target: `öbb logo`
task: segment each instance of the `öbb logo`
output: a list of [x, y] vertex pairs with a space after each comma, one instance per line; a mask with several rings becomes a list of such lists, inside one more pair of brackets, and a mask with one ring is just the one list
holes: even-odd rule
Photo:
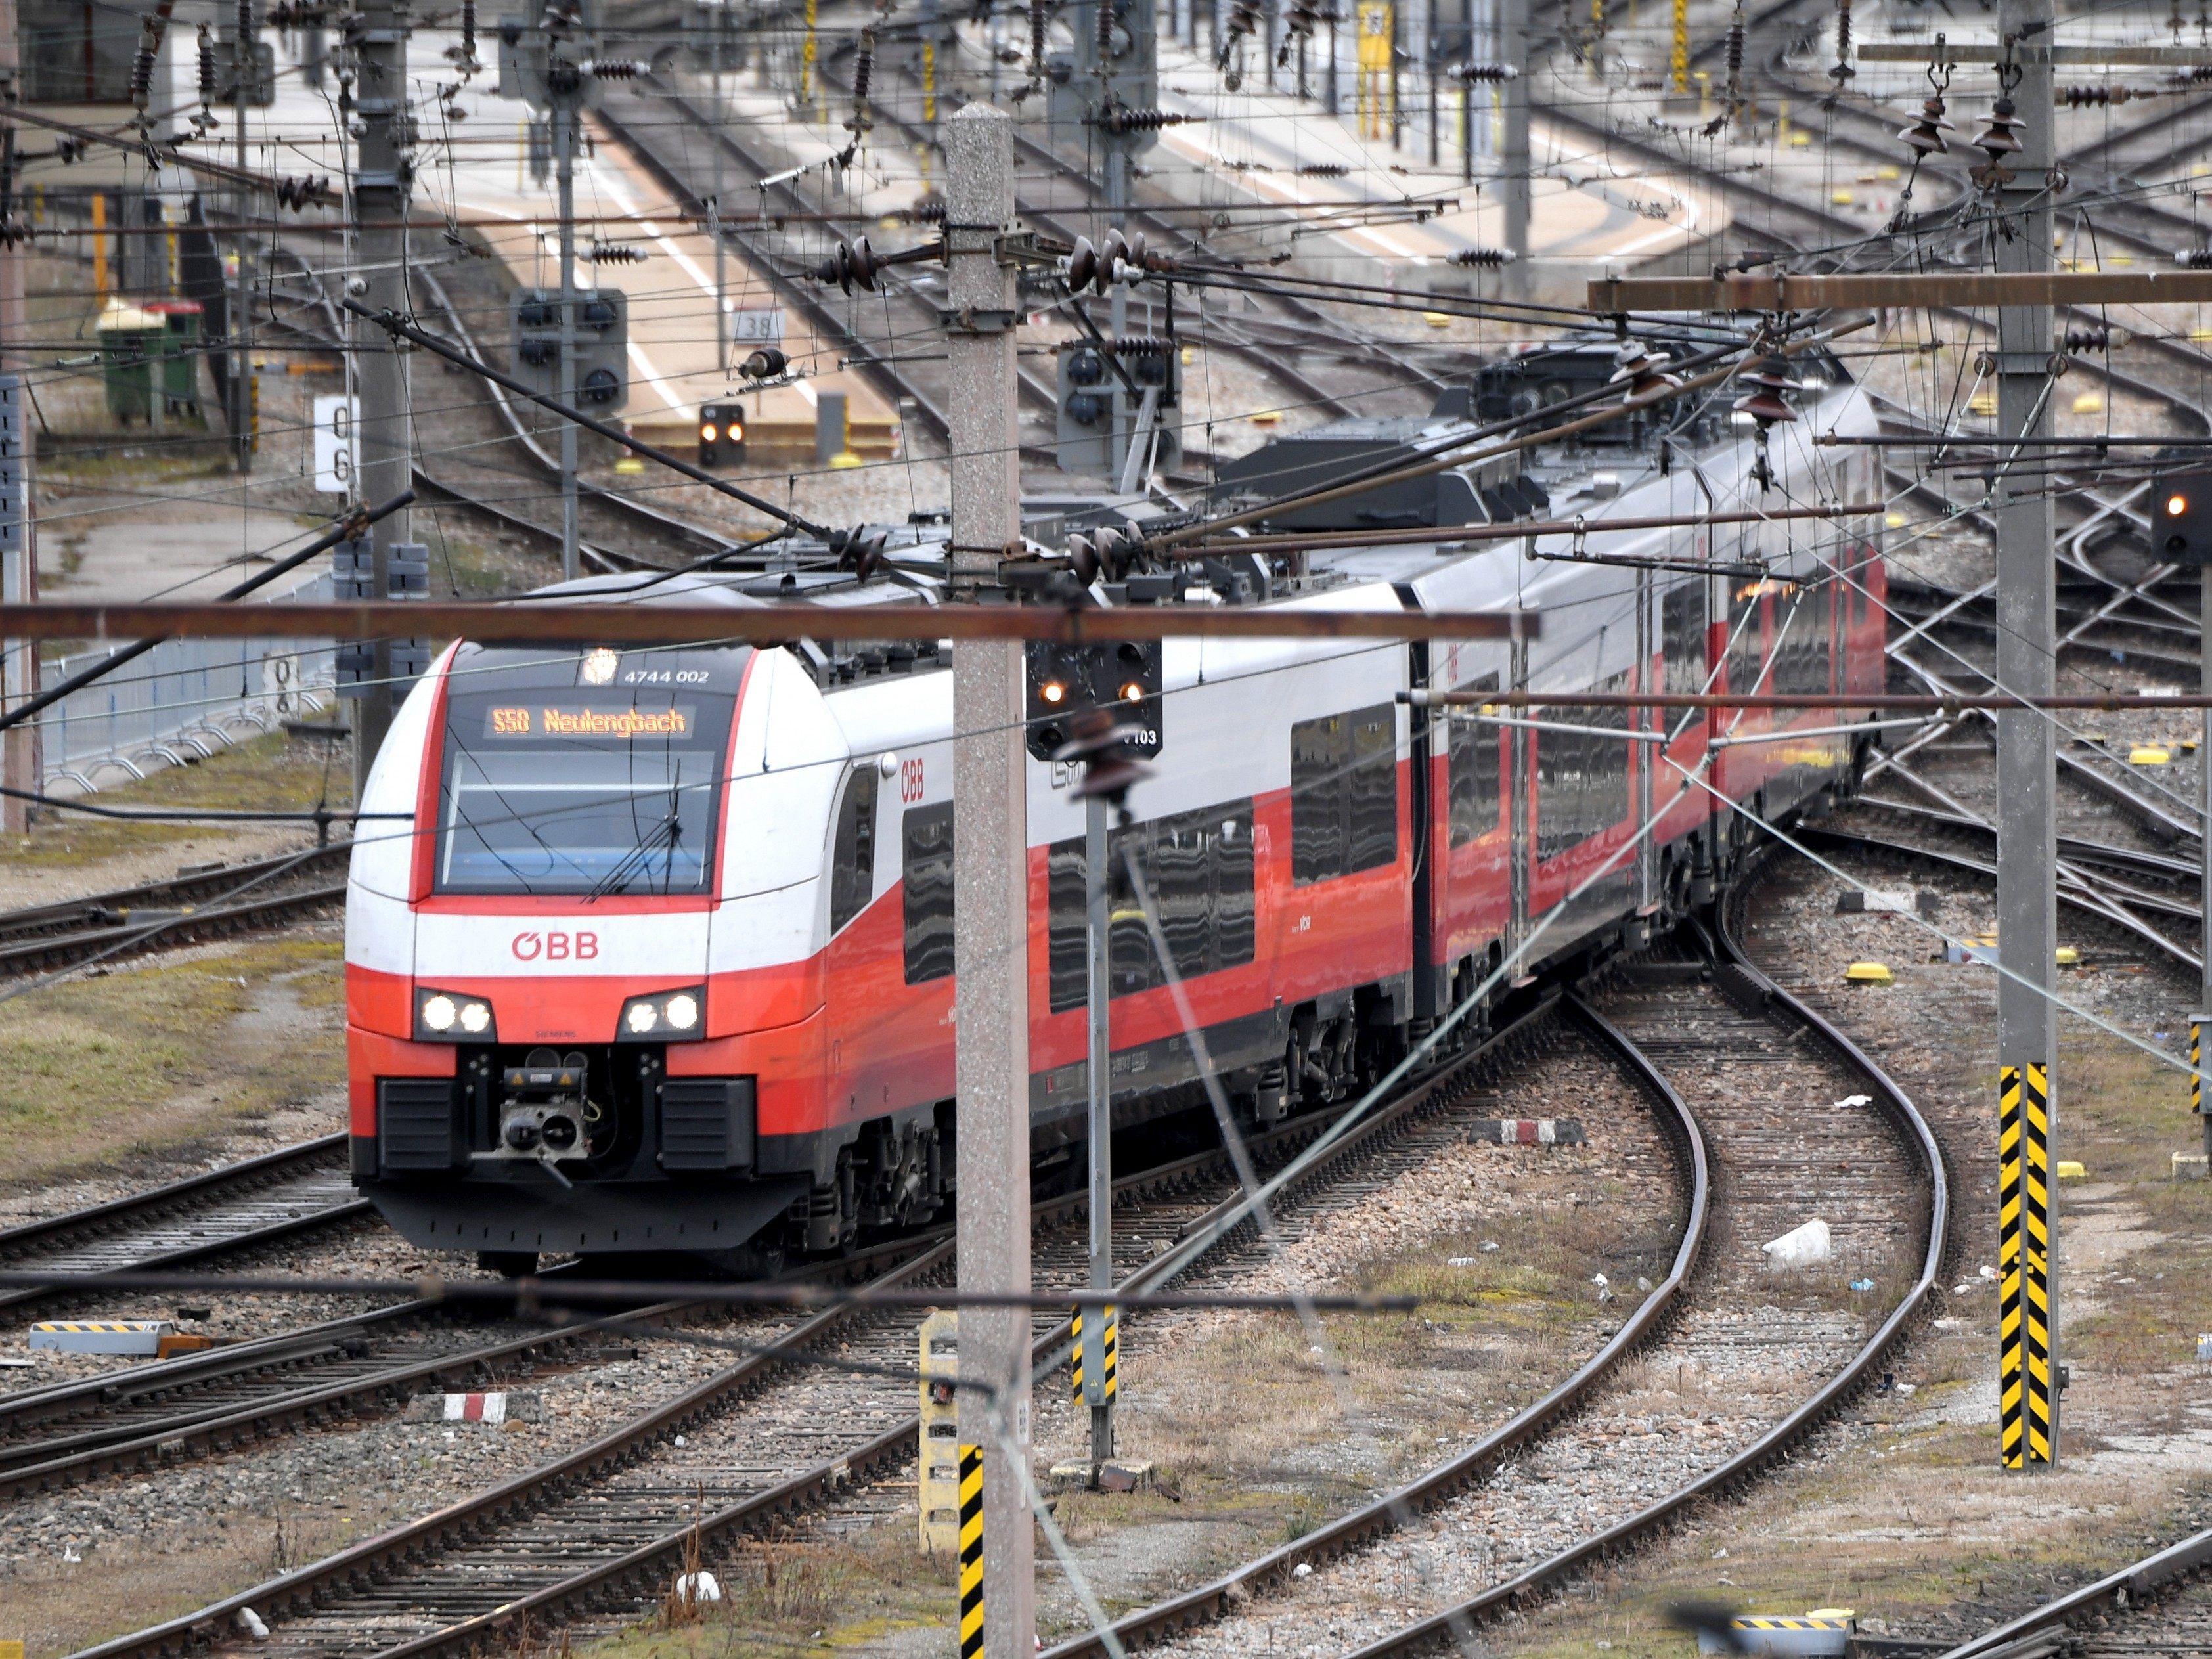
[[596, 933], [554, 931], [544, 933], [532, 931], [518, 933], [511, 941], [511, 954], [522, 962], [546, 961], [595, 960], [599, 954], [599, 942]]

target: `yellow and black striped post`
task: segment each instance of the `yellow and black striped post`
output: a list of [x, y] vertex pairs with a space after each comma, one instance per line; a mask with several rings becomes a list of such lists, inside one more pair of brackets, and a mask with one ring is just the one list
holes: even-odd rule
[[2191, 1015], [2189, 1028], [2189, 1054], [2191, 1070], [2191, 1110], [2193, 1115], [2202, 1115], [2203, 1112], [2203, 1075], [2201, 1068], [2203, 1026], [2212, 1015], [2200, 1013]]
[[984, 1646], [983, 1464], [981, 1446], [963, 1443], [959, 1449], [959, 1659], [979, 1659]]
[[1097, 1344], [1099, 1352], [1097, 1362], [1086, 1371], [1086, 1353], [1091, 1345], [1085, 1340], [1083, 1310], [1077, 1309], [1073, 1316], [1073, 1394], [1076, 1403], [1099, 1407], [1111, 1403], [1118, 1395], [1118, 1310], [1110, 1305], [1105, 1307]]
[[2008, 1469], [2048, 1469], [2056, 1459], [2050, 1272], [2050, 1138], [2047, 1065], [2002, 1067], [2000, 1083], [2000, 1401], [2002, 1463]]

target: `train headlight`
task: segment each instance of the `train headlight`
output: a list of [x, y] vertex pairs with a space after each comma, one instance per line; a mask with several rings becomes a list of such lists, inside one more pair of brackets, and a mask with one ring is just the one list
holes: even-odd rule
[[703, 1032], [703, 987], [696, 987], [633, 998], [624, 1004], [618, 1020], [617, 1040], [677, 1041], [698, 1038]]
[[495, 1040], [495, 1018], [489, 1003], [482, 998], [420, 987], [416, 998], [415, 1036], [417, 1041]]

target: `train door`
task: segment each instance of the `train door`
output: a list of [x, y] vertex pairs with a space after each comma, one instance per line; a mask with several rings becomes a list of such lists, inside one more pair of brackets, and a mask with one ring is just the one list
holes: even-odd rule
[[908, 1103], [893, 1100], [894, 1057], [880, 1038], [884, 1012], [902, 1000], [902, 921], [881, 874], [880, 834], [885, 821], [896, 824], [896, 799], [889, 802], [875, 757], [867, 757], [848, 769], [840, 787], [832, 823], [826, 900], [828, 938], [823, 964], [828, 1005], [826, 1104], [830, 1122], [860, 1121]]

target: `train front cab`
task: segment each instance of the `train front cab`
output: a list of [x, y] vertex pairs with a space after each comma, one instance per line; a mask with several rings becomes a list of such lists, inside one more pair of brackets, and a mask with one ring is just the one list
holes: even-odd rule
[[547, 1251], [721, 1253], [738, 1249], [817, 1184], [824, 1025], [819, 962], [809, 951], [822, 841], [842, 750], [826, 720], [781, 719], [777, 734], [790, 769], [763, 773], [773, 681], [804, 672], [785, 655], [734, 649], [627, 653], [459, 647], [408, 699], [372, 774], [365, 811], [415, 818], [408, 835], [368, 830], [355, 849], [347, 931], [353, 1176], [396, 1228], [416, 1244], [523, 1262]]

